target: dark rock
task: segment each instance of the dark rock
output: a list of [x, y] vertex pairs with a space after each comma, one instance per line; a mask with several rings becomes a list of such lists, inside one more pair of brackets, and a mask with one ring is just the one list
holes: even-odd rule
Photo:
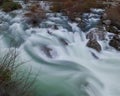
[[109, 25], [111, 26], [106, 26], [106, 31], [111, 32], [109, 33], [119, 34], [120, 33], [119, 29], [115, 26]]
[[112, 36], [114, 37], [110, 40], [109, 45], [113, 47], [117, 50], [120, 51], [120, 36], [118, 35], [114, 35], [116, 36]]
[[58, 26], [56, 24], [55, 26], [54, 24], [53, 29], [58, 30]]
[[88, 39], [95, 40], [93, 39], [105, 40], [106, 32], [105, 31], [98, 28], [94, 28], [90, 29], [90, 30], [86, 36], [87, 40]]
[[47, 56], [50, 58], [52, 58], [52, 56], [50, 52], [51, 50], [52, 52], [52, 49], [46, 46], [42, 46], [41, 49], [45, 54]]
[[102, 48], [101, 49], [101, 45], [96, 41], [98, 40], [93, 39], [95, 40], [89, 40], [87, 44], [87, 46], [94, 49], [99, 52], [100, 52]]
[[68, 45], [68, 43], [65, 39], [61, 38], [59, 39], [62, 44], [64, 45]]
[[96, 59], [100, 59], [99, 58], [95, 53], [91, 52], [92, 56]]
[[116, 21], [112, 20], [112, 25], [115, 26], [120, 30], [120, 21]]

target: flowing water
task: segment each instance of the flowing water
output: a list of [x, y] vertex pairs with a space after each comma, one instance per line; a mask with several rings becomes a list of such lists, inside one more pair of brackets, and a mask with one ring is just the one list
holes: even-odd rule
[[[49, 19], [45, 20], [40, 26], [42, 27], [37, 27], [33, 28], [28, 25], [24, 22], [23, 14], [24, 10], [18, 10], [10, 13], [5, 13], [1, 11], [0, 12], [0, 46], [1, 50], [3, 49], [16, 48], [20, 53], [20, 58], [24, 61], [29, 61], [24, 66], [25, 70], [30, 70], [28, 69], [32, 67], [32, 71], [34, 75], [38, 72], [39, 72], [38, 78], [37, 79], [35, 83], [36, 92], [37, 96], [120, 96], [120, 74], [119, 76], [120, 70], [120, 58], [119, 60], [120, 53], [111, 48], [110, 47], [107, 51], [104, 46], [108, 46], [106, 42], [102, 42], [102, 52], [98, 53], [93, 50], [86, 47], [86, 44], [87, 40], [85, 39], [85, 35], [77, 25], [76, 23], [72, 23], [68, 21], [67, 17], [59, 15], [58, 13], [56, 17], [54, 17], [54, 14], [47, 14]], [[92, 27], [91, 25], [96, 23], [99, 19], [99, 11], [94, 11], [98, 13], [92, 13], [90, 18], [86, 23], [87, 28]], [[92, 52], [96, 55], [97, 59], [92, 56], [91, 53]], [[55, 24], [57, 25], [58, 29], [53, 28]]]

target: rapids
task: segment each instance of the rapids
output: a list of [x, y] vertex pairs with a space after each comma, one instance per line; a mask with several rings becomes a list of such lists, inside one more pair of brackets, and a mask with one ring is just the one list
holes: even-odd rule
[[[111, 48], [109, 50], [105, 50], [106, 43], [102, 41], [102, 52], [98, 53], [95, 51], [86, 47], [87, 40], [85, 37], [85, 33], [83, 33], [76, 23], [72, 23], [68, 21], [67, 17], [63, 16], [59, 13], [55, 18], [53, 13], [49, 13], [47, 20], [43, 21], [40, 25], [40, 27], [33, 28], [28, 25], [24, 22], [23, 14], [23, 10], [19, 10], [8, 13], [0, 12], [0, 49], [3, 50], [3, 49], [16, 48], [17, 51], [20, 52], [20, 59], [24, 61], [29, 61], [24, 65], [24, 69], [27, 70], [32, 67], [32, 71], [34, 75], [39, 72], [39, 74], [35, 83], [35, 88], [36, 96], [120, 96], [120, 59], [119, 60], [120, 53]], [[102, 10], [93, 10], [88, 20], [86, 19], [87, 13], [84, 16], [86, 23], [87, 28], [92, 27], [92, 23], [94, 26], [98, 20], [99, 22], [99, 14]], [[92, 51], [99, 59], [94, 58], [91, 54]], [[56, 23], [58, 29], [53, 28]]]

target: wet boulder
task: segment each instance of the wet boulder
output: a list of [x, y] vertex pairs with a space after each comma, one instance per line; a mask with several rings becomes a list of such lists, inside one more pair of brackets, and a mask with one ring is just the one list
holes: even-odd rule
[[108, 17], [107, 13], [103, 13], [105, 14], [101, 15], [101, 20], [105, 20], [109, 18]]
[[53, 29], [58, 30], [59, 29], [57, 25], [53, 25]]
[[103, 20], [103, 24], [105, 24], [107, 26], [111, 25], [111, 20]]
[[114, 35], [116, 36], [112, 36], [114, 37], [110, 40], [109, 45], [113, 47], [117, 50], [120, 51], [120, 36], [118, 35]]
[[111, 26], [106, 26], [106, 31], [108, 31], [108, 32], [116, 34], [120, 34], [120, 30], [115, 26], [109, 25]]
[[111, 33], [118, 34], [120, 33], [120, 5], [116, 6], [111, 6], [111, 7], [106, 9], [105, 12], [101, 17], [101, 24], [105, 26], [104, 27], [107, 29], [105, 30]]
[[112, 23], [113, 26], [116, 26], [120, 31], [120, 20], [118, 21], [114, 20]]
[[105, 40], [106, 34], [107, 33], [103, 30], [98, 28], [93, 28], [89, 30], [86, 36], [87, 39], [91, 39], [92, 40], [96, 39], [97, 41], [97, 39], [100, 40]]
[[40, 49], [42, 50], [47, 57], [52, 58], [52, 57], [51, 53], [52, 49], [46, 46], [42, 46]]
[[87, 47], [89, 47], [96, 50], [96, 51], [100, 52], [102, 50], [101, 45], [96, 41], [98, 40], [93, 39], [95, 40], [89, 40], [87, 43]]

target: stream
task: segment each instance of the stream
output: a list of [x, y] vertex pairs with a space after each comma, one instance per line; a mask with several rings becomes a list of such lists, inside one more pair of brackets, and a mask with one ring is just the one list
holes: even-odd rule
[[[99, 53], [85, 46], [88, 40], [85, 38], [85, 34], [77, 25], [77, 23], [71, 23], [66, 16], [63, 16], [59, 13], [54, 16], [54, 13], [48, 13], [47, 16], [48, 18], [41, 23], [39, 27], [31, 27], [24, 21], [23, 14], [24, 10], [17, 10], [12, 12], [7, 13], [0, 11], [0, 50], [14, 48], [20, 53], [19, 58], [23, 61], [30, 61], [23, 65], [25, 70], [32, 68], [33, 75], [39, 72], [39, 74], [35, 83], [36, 92], [36, 96], [120, 96], [120, 59], [120, 53], [113, 49], [105, 50], [106, 43], [103, 40], [102, 45], [102, 51]], [[85, 20], [86, 24], [86, 31], [93, 27], [98, 22], [100, 17], [99, 10], [94, 10], [89, 16], [86, 20], [87, 13], [83, 16]], [[91, 51], [99, 58], [97, 59], [92, 56]], [[58, 29], [54, 29], [55, 24]]]

